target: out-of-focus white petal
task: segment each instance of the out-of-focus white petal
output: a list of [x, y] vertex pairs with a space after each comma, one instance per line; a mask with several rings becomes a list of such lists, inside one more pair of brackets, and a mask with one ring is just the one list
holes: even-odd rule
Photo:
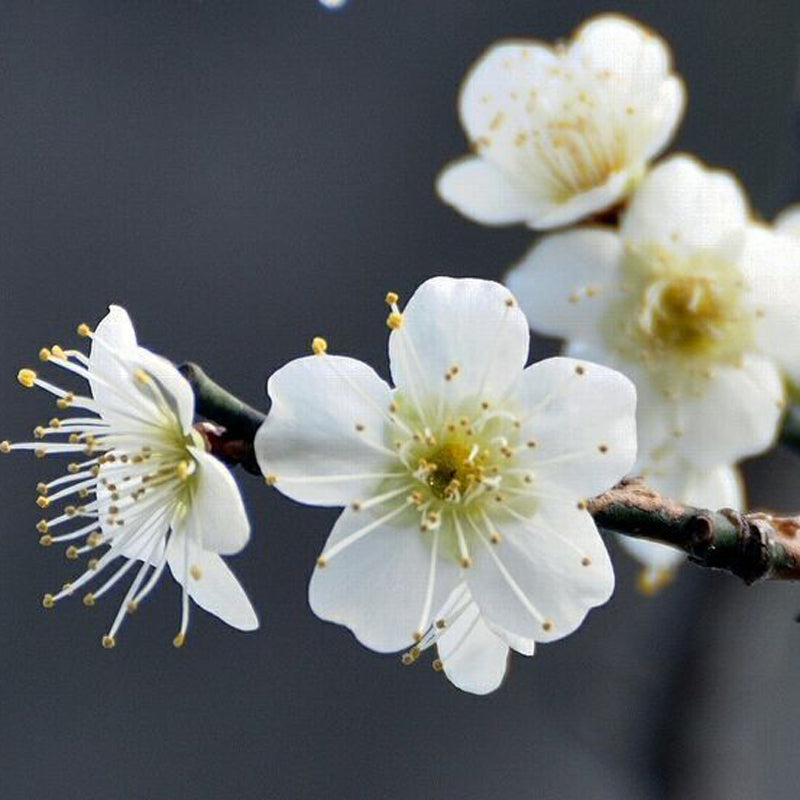
[[201, 608], [213, 614], [232, 627], [245, 631], [251, 631], [259, 628], [259, 620], [256, 612], [238, 580], [220, 556], [202, 549], [189, 534], [189, 559], [188, 570], [185, 563], [186, 543], [182, 536], [173, 536], [169, 544], [168, 563], [175, 580], [183, 586], [185, 581], [188, 594]]
[[632, 383], [619, 372], [600, 365], [567, 358], [553, 358], [536, 363], [525, 370], [512, 395], [519, 407], [522, 421], [522, 440], [530, 444], [521, 456], [525, 466], [532, 469], [534, 476], [533, 491], [552, 489], [579, 498], [591, 497], [611, 487], [629, 472], [636, 458], [636, 427], [635, 422], [636, 392]]
[[273, 407], [255, 438], [256, 454], [262, 471], [282, 493], [298, 501], [320, 505], [345, 505], [371, 492], [386, 474], [399, 471], [402, 466], [396, 457], [386, 449], [388, 414], [391, 397], [391, 389], [370, 367], [354, 359], [330, 355], [322, 355], [295, 359], [270, 376], [268, 388]]
[[528, 323], [510, 292], [498, 283], [484, 280], [437, 277], [422, 283], [404, 309], [402, 326], [391, 334], [389, 344], [390, 363], [394, 382], [401, 391], [421, 403], [427, 398], [443, 395], [452, 407], [461, 398], [478, 396], [492, 398], [500, 398], [518, 376], [527, 358], [529, 343]]
[[472, 596], [489, 623], [503, 628], [516, 636], [537, 641], [552, 641], [566, 636], [579, 626], [590, 609], [607, 601], [613, 591], [614, 573], [604, 543], [589, 513], [561, 500], [542, 502], [534, 516], [524, 520], [514, 516], [495, 514], [490, 519], [500, 536], [498, 544], [490, 544], [485, 537], [466, 578]]
[[503, 681], [508, 661], [509, 647], [500, 637], [493, 632], [482, 617], [477, 606], [473, 602], [440, 637], [437, 643], [438, 654], [445, 674], [450, 681], [461, 690], [480, 695], [487, 694], [497, 689]]
[[436, 180], [437, 191], [442, 200], [457, 209], [461, 214], [486, 225], [504, 225], [523, 222], [542, 212], [541, 201], [522, 184], [515, 183], [512, 177], [506, 175], [501, 170], [479, 157], [467, 157], [454, 162], [444, 168]]
[[516, 297], [533, 330], [550, 335], [578, 339], [594, 339], [602, 336], [599, 326], [616, 289], [616, 279], [622, 254], [622, 244], [619, 236], [611, 230], [596, 228], [588, 228], [544, 236], [507, 275], [505, 283]]
[[[433, 614], [440, 608], [458, 581], [458, 569], [453, 561], [432, 553], [432, 534], [422, 534], [419, 529], [419, 517], [412, 511], [404, 511], [358, 538], [327, 561], [326, 565], [315, 569], [309, 588], [309, 602], [314, 613], [323, 619], [347, 626], [363, 645], [379, 652], [393, 652], [408, 646], [414, 641], [414, 634], [424, 632], [430, 626]], [[328, 539], [323, 554], [374, 523], [389, 511], [385, 507], [381, 510], [357, 511], [348, 508], [341, 514]], [[432, 562], [434, 566], [434, 582], [430, 581]]]
[[778, 234], [762, 226], [752, 225], [748, 228], [740, 263], [746, 278], [751, 300], [756, 310], [755, 322], [757, 342], [762, 352], [775, 358], [786, 373], [795, 381], [800, 380], [800, 238]]
[[775, 218], [774, 227], [779, 233], [800, 238], [800, 204], [796, 204], [786, 208]]
[[213, 456], [193, 446], [190, 451], [196, 463], [196, 473], [193, 477], [192, 495], [185, 523], [186, 527], [203, 549], [220, 554], [232, 554], [240, 551], [249, 542], [250, 526], [238, 487], [229, 470]]
[[749, 211], [744, 191], [733, 175], [727, 172], [705, 168], [696, 158], [680, 153], [667, 159], [654, 168], [641, 183], [621, 221], [621, 234], [626, 241], [646, 244], [661, 243], [678, 252], [688, 252], [700, 248], [715, 248], [723, 245], [727, 237], [734, 235], [746, 225]]

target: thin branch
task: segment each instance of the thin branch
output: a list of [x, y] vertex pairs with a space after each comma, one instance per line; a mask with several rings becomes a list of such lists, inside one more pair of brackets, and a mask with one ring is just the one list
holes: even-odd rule
[[765, 579], [782, 580], [800, 580], [800, 516], [781, 516], [759, 512], [745, 514], [731, 509], [715, 511], [687, 506], [661, 496], [638, 479], [624, 480], [609, 491], [589, 501], [588, 509], [601, 529], [636, 538], [647, 539], [676, 547], [687, 553], [690, 561], [702, 567], [723, 570], [737, 576], [749, 584]]

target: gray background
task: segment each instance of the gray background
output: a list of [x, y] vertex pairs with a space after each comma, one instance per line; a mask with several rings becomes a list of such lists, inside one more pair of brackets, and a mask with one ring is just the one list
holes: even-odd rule
[[[325, 334], [335, 349], [386, 368], [383, 294], [390, 288], [405, 296], [430, 274], [500, 276], [532, 239], [523, 229], [494, 230], [472, 225], [438, 203], [431, 185], [439, 167], [466, 150], [453, 105], [459, 80], [481, 50], [500, 36], [563, 36], [600, 4], [575, 0], [353, 0], [342, 12], [328, 13], [311, 0], [244, 2], [38, 2], [0, 3], [0, 264], [3, 299], [0, 398], [4, 436], [21, 439], [53, 410], [46, 398], [16, 386], [15, 372], [51, 342], [73, 343], [76, 322], [98, 320], [110, 300], [128, 306], [145, 344], [177, 360], [190, 356], [254, 404], [264, 406], [263, 378], [287, 359], [305, 353], [312, 335]], [[14, 454], [2, 462], [2, 571], [0, 579], [0, 799], [189, 798], [628, 798], [795, 798], [800, 685], [800, 593], [794, 586], [745, 587], [691, 568], [658, 599], [643, 601], [632, 590], [634, 569], [617, 551], [619, 591], [575, 636], [541, 649], [534, 659], [514, 658], [505, 687], [486, 699], [461, 694], [422, 663], [413, 668], [358, 647], [346, 630], [316, 620], [306, 606], [306, 582], [336, 512], [295, 506], [247, 475], [241, 480], [254, 525], [253, 543], [233, 563], [263, 617], [259, 633], [242, 635], [197, 611], [184, 650], [171, 648], [179, 617], [178, 589], [168, 580], [122, 631], [116, 651], [104, 652], [98, 642], [115, 611], [118, 594], [88, 610], [75, 600], [45, 614], [39, 598], [75, 573], [60, 550], [38, 548], [34, 485], [61, 465]], [[799, 172], [791, 112], [800, 12], [796, 2], [619, 2], [618, 6], [663, 32], [690, 87], [690, 106], [677, 145], [740, 173], [760, 211], [770, 215], [792, 197]], [[748, 466], [754, 505], [800, 506], [800, 467], [786, 452]]]

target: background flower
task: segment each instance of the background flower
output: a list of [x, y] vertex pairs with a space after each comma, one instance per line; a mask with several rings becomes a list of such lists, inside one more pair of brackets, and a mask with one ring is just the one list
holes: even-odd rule
[[617, 14], [597, 17], [580, 27], [569, 44], [553, 47], [534, 41], [509, 41], [493, 45], [472, 68], [463, 85], [459, 101], [460, 119], [476, 155], [447, 166], [436, 183], [441, 197], [471, 219], [487, 224], [526, 223], [534, 228], [552, 228], [574, 222], [613, 205], [629, 193], [650, 160], [664, 148], [673, 135], [684, 109], [685, 93], [680, 79], [671, 72], [669, 49], [653, 32]]

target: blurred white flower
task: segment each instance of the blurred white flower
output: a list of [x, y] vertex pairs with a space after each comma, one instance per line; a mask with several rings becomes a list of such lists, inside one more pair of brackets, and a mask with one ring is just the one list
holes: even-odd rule
[[[401, 314], [396, 295], [389, 294], [389, 351], [394, 390], [361, 361], [327, 354], [324, 340], [314, 340], [315, 355], [294, 360], [273, 374], [268, 384], [273, 408], [255, 439], [257, 457], [268, 482], [296, 501], [323, 506], [345, 506], [319, 559], [310, 586], [310, 603], [317, 616], [348, 626], [365, 646], [383, 653], [437, 642], [443, 669], [460, 687], [480, 693], [493, 689], [502, 677], [509, 640], [532, 653], [533, 642], [557, 640], [577, 628], [590, 608], [606, 601], [613, 590], [613, 573], [604, 544], [582, 500], [614, 485], [632, 466], [635, 455], [635, 393], [629, 381], [610, 369], [569, 359], [551, 359], [525, 368], [529, 339], [527, 322], [508, 290], [495, 282], [439, 277], [422, 284]], [[482, 652], [482, 662], [469, 653]]]
[[621, 219], [620, 230], [592, 227], [546, 236], [508, 276], [508, 282], [537, 331], [566, 338], [570, 354], [616, 367], [636, 383], [638, 398], [638, 428], [640, 463], [657, 465], [661, 459], [681, 458], [701, 468], [729, 464], [766, 449], [773, 442], [785, 400], [781, 368], [790, 376], [800, 376], [800, 243], [750, 222], [745, 195], [731, 174], [707, 169], [689, 156], [675, 156], [655, 168], [645, 179]]
[[189, 621], [189, 598], [233, 627], [248, 631], [258, 627], [257, 617], [243, 590], [219, 555], [239, 552], [249, 540], [250, 526], [236, 485], [227, 468], [205, 450], [203, 439], [193, 428], [194, 398], [190, 385], [170, 362], [137, 345], [134, 329], [125, 310], [113, 305], [94, 333], [85, 325], [79, 326], [79, 333], [92, 339], [90, 356], [57, 346], [42, 349], [40, 358], [88, 381], [92, 397], [80, 396], [39, 378], [32, 369], [20, 370], [19, 381], [27, 388], [37, 386], [55, 395], [60, 409], [77, 409], [89, 413], [51, 421], [35, 430], [35, 443], [0, 443], [0, 451], [33, 450], [39, 458], [51, 454], [82, 454], [85, 460], [71, 463], [65, 476], [38, 485], [38, 505], [45, 510], [63, 501], [68, 502], [54, 517], [37, 523], [43, 546], [69, 541], [67, 557], [73, 560], [103, 547], [100, 557], [90, 559], [86, 572], [54, 594], [46, 594], [42, 603], [48, 608], [104, 575], [111, 562], [123, 561], [100, 586], [84, 596], [84, 603], [90, 607], [139, 564], [112, 625], [102, 641], [105, 647], [113, 647], [126, 612], [133, 612], [154, 587], [167, 565], [182, 588], [182, 616], [174, 645], [183, 645]]
[[686, 92], [680, 79], [671, 72], [670, 54], [665, 42], [647, 29], [617, 14], [596, 17], [579, 28], [567, 45], [550, 46], [534, 41], [517, 40], [496, 44], [476, 63], [464, 82], [459, 99], [460, 119], [476, 155], [448, 165], [438, 178], [437, 189], [443, 200], [477, 222], [494, 225], [525, 222], [536, 230], [562, 226], [613, 206], [630, 192], [648, 164], [670, 141], [683, 113]]
[[[696, 507], [713, 509], [730, 508], [741, 510], [745, 507], [744, 487], [738, 468], [729, 466], [720, 466], [709, 468], [700, 468], [688, 462], [678, 460], [659, 463], [653, 466], [636, 466], [632, 472], [642, 477], [649, 486], [667, 498]], [[660, 543], [626, 536], [618, 536], [619, 543], [643, 565], [638, 580], [639, 589], [646, 594], [654, 594], [672, 581], [678, 568], [686, 561], [686, 554], [682, 551]]]

